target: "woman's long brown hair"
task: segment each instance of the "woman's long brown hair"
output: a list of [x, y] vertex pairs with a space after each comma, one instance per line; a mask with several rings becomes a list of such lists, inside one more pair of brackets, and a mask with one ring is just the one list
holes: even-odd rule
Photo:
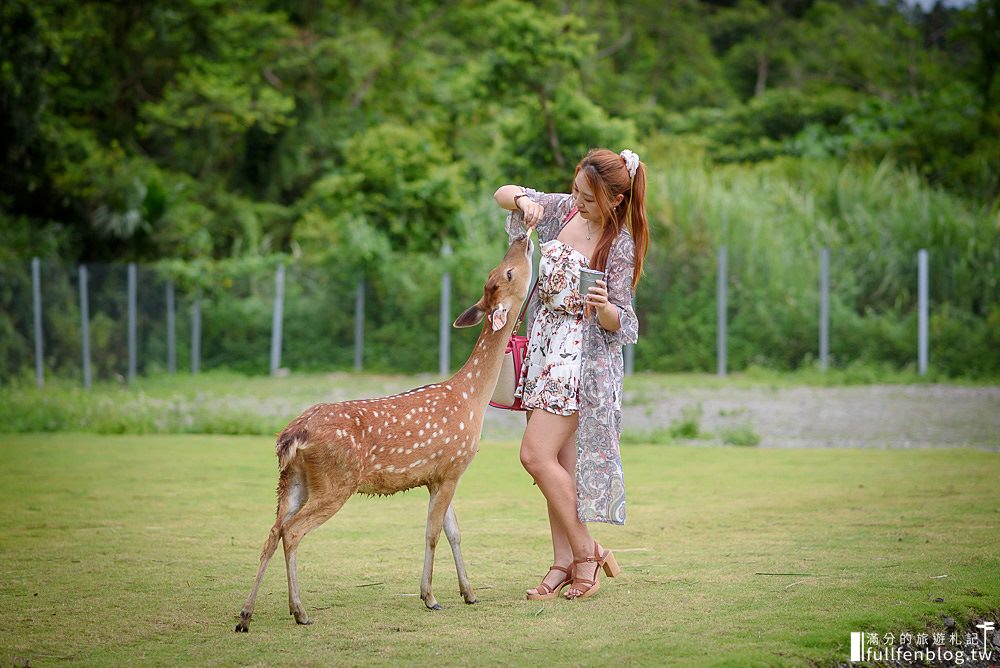
[[[649, 237], [645, 203], [646, 177], [644, 164], [640, 162], [634, 177], [630, 178], [624, 159], [618, 154], [606, 149], [591, 149], [579, 163], [574, 172], [574, 179], [582, 171], [594, 195], [595, 201], [602, 217], [602, 231], [591, 262], [591, 268], [605, 272], [611, 245], [623, 227], [629, 230], [635, 243], [635, 262], [632, 285], [634, 291], [642, 274], [644, 258], [648, 249]], [[621, 193], [624, 200], [616, 207], [612, 207], [612, 202]]]

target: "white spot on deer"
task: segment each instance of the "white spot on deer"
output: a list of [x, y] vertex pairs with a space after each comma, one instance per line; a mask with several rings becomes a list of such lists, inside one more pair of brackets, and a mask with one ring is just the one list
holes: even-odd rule
[[447, 444], [451, 441], [451, 437], [449, 436], [444, 438], [444, 443]]
[[451, 456], [453, 457], [450, 457], [450, 462], [454, 462], [455, 458], [455, 456]]
[[380, 464], [375, 464], [374, 469], [376, 470], [380, 470], [382, 467], [382, 465]]
[[469, 372], [467, 374], [467, 379], [471, 379], [472, 378], [472, 374], [473, 373]]
[[374, 462], [376, 458], [376, 455], [372, 454], [370, 458], [371, 461]]
[[378, 450], [380, 452], [384, 451], [385, 450], [384, 445], [383, 447], [379, 447]]
[[476, 386], [474, 385], [470, 387], [470, 393], [472, 393], [474, 394], [476, 390]]
[[405, 434], [407, 437], [411, 436], [411, 431], [407, 430], [405, 433]]
[[371, 425], [369, 425], [367, 430], [369, 434], [370, 432], [371, 434], [373, 427]]
[[465, 427], [464, 422], [460, 422], [459, 427], [460, 430], [464, 430]]
[[452, 390], [452, 386], [450, 384], [445, 386], [448, 391]]
[[474, 366], [478, 365], [479, 361], [479, 359], [478, 357], [474, 357], [473, 362]]
[[410, 454], [412, 451], [412, 449], [406, 449], [404, 454]]
[[386, 471], [390, 472], [394, 472], [395, 471], [395, 467], [392, 465], [390, 465], [386, 467]]
[[475, 375], [477, 378], [480, 377], [481, 373], [480, 370], [476, 370]]
[[463, 399], [468, 399], [468, 393], [463, 391], [462, 394]]
[[360, 426], [360, 422], [359, 418], [355, 417], [355, 421], [356, 425]]
[[447, 423], [447, 418], [445, 415], [442, 419], [443, 423]]
[[474, 417], [474, 411], [470, 410], [469, 418], [471, 421]]
[[424, 434], [424, 430], [422, 429], [418, 431], [418, 436], [423, 436]]

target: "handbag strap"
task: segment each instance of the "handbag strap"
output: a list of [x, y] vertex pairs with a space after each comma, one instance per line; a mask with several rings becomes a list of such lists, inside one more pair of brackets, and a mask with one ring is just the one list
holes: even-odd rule
[[[519, 315], [512, 333], [512, 336], [516, 336], [523, 321], [528, 306], [532, 299], [537, 288], [541, 276], [537, 277], [532, 289], [527, 298], [523, 304]], [[575, 207], [568, 212], [555, 236], [558, 236], [572, 217], [577, 213], [578, 209]]]

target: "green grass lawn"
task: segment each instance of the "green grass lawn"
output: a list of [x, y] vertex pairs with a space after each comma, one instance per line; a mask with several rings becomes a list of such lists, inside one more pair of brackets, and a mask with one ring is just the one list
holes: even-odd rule
[[0, 436], [4, 464], [0, 476], [0, 659], [7, 664], [312, 665], [830, 665], [848, 658], [850, 631], [901, 632], [940, 629], [945, 615], [959, 622], [1000, 607], [1000, 461], [997, 454], [972, 450], [806, 450], [636, 445], [623, 448], [628, 498], [627, 526], [593, 525], [595, 536], [615, 552], [624, 572], [590, 601], [529, 602], [522, 595], [544, 575], [551, 558], [542, 496], [519, 466], [516, 443], [485, 442], [455, 496], [466, 561], [481, 603], [467, 607], [460, 598], [450, 551], [442, 536], [436, 564], [435, 592], [445, 611], [428, 612], [418, 598], [427, 492], [418, 489], [390, 498], [354, 497], [336, 517], [306, 538], [299, 552], [300, 586], [313, 626], [297, 626], [288, 614], [283, 560], [278, 552], [264, 581], [249, 635], [232, 630], [255, 573], [260, 547], [273, 520], [276, 465], [270, 438], [221, 436], [115, 436], [55, 434]]

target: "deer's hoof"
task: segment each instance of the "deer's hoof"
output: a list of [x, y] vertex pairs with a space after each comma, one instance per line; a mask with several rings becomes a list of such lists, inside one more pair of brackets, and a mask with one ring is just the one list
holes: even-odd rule
[[297, 616], [296, 618], [296, 623], [299, 625], [310, 625], [313, 623], [310, 619], [306, 618], [301, 619], [301, 621]]
[[477, 598], [472, 598], [471, 600], [467, 599], [465, 599], [465, 604], [470, 605], [477, 604], [479, 602]]
[[241, 621], [237, 624], [235, 628], [235, 632], [240, 633], [247, 633], [249, 629], [245, 623]]
[[443, 607], [438, 603], [436, 603], [432, 606], [427, 606], [432, 610], [443, 610]]

